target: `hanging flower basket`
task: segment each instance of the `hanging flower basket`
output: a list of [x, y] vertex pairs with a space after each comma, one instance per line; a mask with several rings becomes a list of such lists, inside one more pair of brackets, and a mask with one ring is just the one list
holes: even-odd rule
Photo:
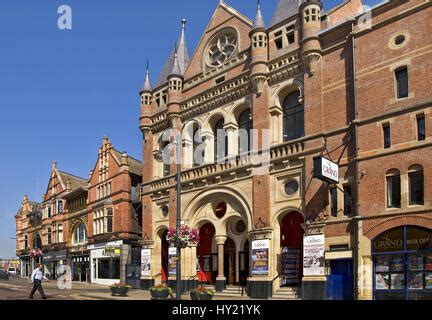
[[169, 229], [167, 235], [167, 241], [171, 244], [177, 245], [178, 244], [182, 247], [187, 247], [189, 243], [190, 244], [196, 244], [198, 243], [200, 239], [199, 235], [199, 231], [195, 229], [193, 229], [186, 225], [182, 225], [179, 230], [172, 228]]
[[42, 255], [42, 251], [38, 248], [33, 249], [29, 250], [29, 255], [31, 258], [36, 257], [41, 257]]

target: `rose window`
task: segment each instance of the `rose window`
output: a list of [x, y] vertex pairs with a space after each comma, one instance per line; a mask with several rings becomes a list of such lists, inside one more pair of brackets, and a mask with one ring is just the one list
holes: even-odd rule
[[234, 56], [236, 52], [237, 40], [236, 35], [232, 32], [226, 32], [219, 35], [214, 38], [211, 42], [208, 48], [207, 59], [207, 65], [210, 67], [216, 67], [220, 66], [230, 59]]

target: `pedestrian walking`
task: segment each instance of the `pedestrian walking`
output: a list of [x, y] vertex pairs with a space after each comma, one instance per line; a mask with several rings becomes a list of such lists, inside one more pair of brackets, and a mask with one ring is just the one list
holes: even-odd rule
[[42, 287], [42, 279], [49, 280], [44, 276], [43, 271], [43, 266], [44, 265], [40, 264], [35, 269], [32, 274], [31, 279], [32, 279], [33, 287], [29, 296], [30, 299], [33, 299], [33, 296], [37, 289], [41, 295], [43, 299], [47, 299]]

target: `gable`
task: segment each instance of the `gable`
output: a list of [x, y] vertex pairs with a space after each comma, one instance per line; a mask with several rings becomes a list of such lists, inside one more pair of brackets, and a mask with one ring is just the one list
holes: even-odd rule
[[[59, 194], [65, 190], [65, 185], [60, 176], [57, 169], [53, 169], [51, 173], [50, 177], [46, 191], [44, 198], [44, 202], [50, 199], [53, 195], [55, 195]], [[53, 189], [55, 190], [55, 194], [53, 194]]]
[[237, 52], [241, 52], [250, 48], [250, 42], [249, 33], [252, 28], [253, 22], [249, 19], [224, 3], [220, 3], [216, 9], [210, 21], [201, 38], [190, 62], [184, 74], [184, 78], [188, 79], [198, 75], [204, 72], [204, 59], [208, 43], [217, 33], [226, 28], [230, 28], [235, 30], [237, 34]]

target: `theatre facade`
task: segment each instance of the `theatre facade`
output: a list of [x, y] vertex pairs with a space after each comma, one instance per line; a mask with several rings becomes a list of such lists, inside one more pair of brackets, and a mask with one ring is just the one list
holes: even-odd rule
[[[182, 248], [182, 290], [186, 291], [199, 283], [211, 286], [221, 293], [243, 286], [251, 298], [356, 299], [432, 299], [432, 214], [430, 197], [432, 193], [431, 110], [431, 7], [429, 1], [388, 1], [366, 10], [360, 1], [352, 0], [324, 12], [320, 0], [301, 1], [281, 0], [270, 24], [263, 21], [262, 11], [269, 8], [258, 6], [255, 19], [250, 19], [221, 0], [191, 57], [186, 43], [186, 20], [182, 21], [180, 38], [156, 82], [151, 85], [149, 72], [140, 93], [141, 101], [140, 128], [143, 134], [142, 233], [142, 252], [141, 289], [163, 282], [176, 286], [176, 252], [167, 239], [168, 229], [176, 227], [177, 198], [176, 178], [178, 173], [181, 180], [180, 210], [182, 223], [200, 231], [200, 241]], [[181, 132], [181, 151], [174, 145], [171, 127]], [[182, 158], [180, 168], [172, 160]], [[254, 138], [245, 141], [243, 133]]]

